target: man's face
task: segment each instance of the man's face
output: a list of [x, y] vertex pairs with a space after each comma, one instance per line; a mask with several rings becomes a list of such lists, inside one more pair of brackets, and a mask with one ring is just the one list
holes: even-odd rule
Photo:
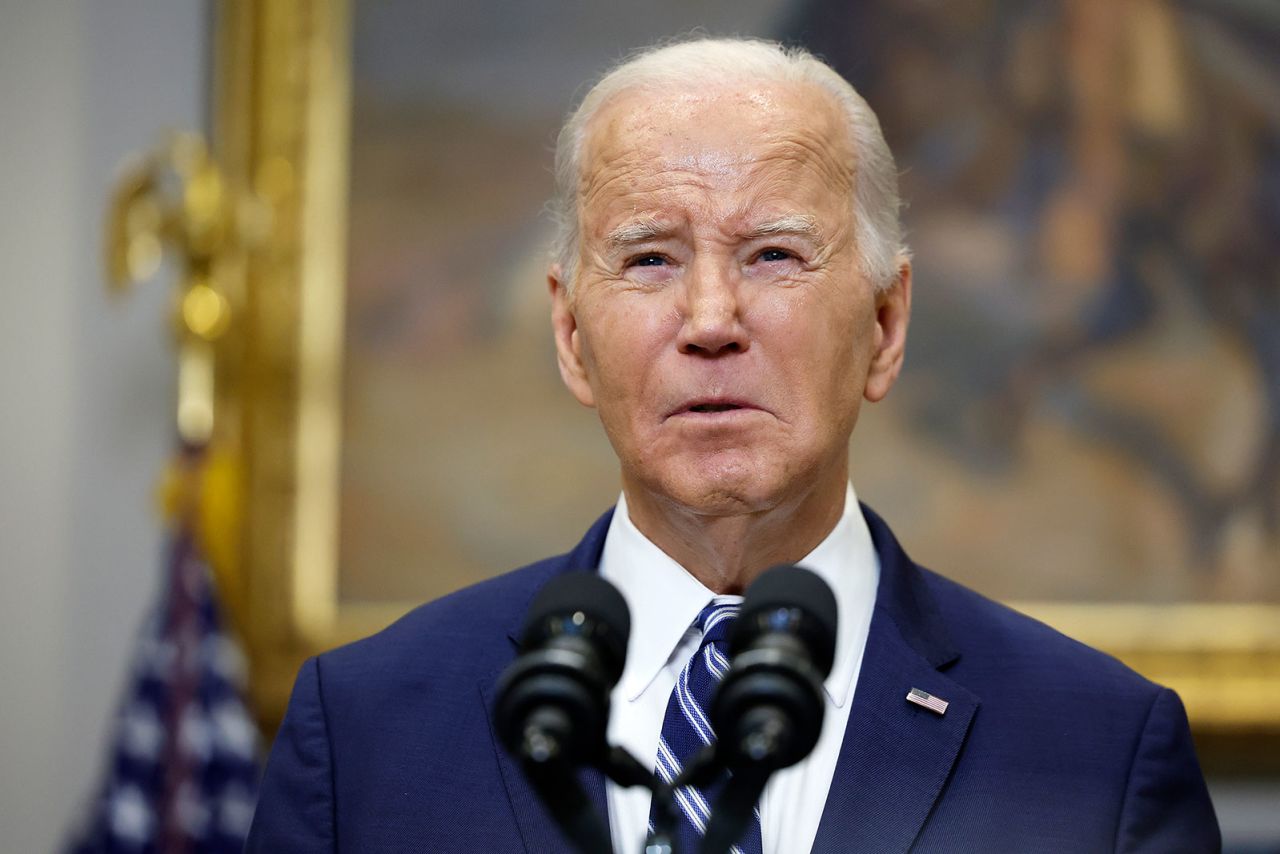
[[752, 83], [709, 89], [625, 93], [603, 108], [588, 126], [579, 196], [580, 270], [571, 293], [554, 268], [550, 277], [557, 348], [564, 382], [583, 404], [595, 407], [621, 463], [624, 487], [702, 514], [723, 515], [765, 511], [807, 497], [816, 489], [841, 490], [847, 475], [847, 445], [863, 397], [876, 401], [889, 391], [900, 365], [909, 301], [909, 267], [895, 286], [880, 296], [861, 274], [852, 218], [853, 157], [841, 114], [824, 93], [806, 85]]

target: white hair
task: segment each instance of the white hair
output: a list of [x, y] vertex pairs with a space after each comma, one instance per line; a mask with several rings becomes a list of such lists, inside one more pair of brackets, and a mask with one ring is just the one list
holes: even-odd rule
[[566, 121], [557, 138], [555, 157], [555, 195], [551, 203], [556, 229], [554, 253], [564, 282], [571, 288], [577, 272], [580, 233], [579, 193], [582, 176], [582, 156], [589, 124], [601, 108], [624, 92], [640, 89], [656, 91], [694, 84], [720, 84], [751, 80], [814, 85], [829, 94], [845, 116], [853, 151], [853, 221], [863, 274], [880, 290], [897, 280], [899, 264], [909, 255], [902, 238], [896, 164], [881, 132], [879, 121], [864, 99], [837, 72], [804, 49], [763, 40], [699, 38], [645, 48], [611, 69], [589, 90]]

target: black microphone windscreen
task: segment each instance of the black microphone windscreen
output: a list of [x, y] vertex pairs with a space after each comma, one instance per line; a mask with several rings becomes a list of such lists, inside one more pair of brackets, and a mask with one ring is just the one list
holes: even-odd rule
[[800, 631], [811, 650], [815, 664], [825, 677], [829, 672], [834, 653], [838, 620], [837, 604], [830, 586], [814, 572], [795, 565], [780, 565], [765, 571], [747, 589], [730, 648], [735, 648], [749, 639], [736, 630], [754, 634], [762, 616], [767, 620], [769, 615], [780, 610], [797, 609], [805, 615]]
[[630, 628], [630, 614], [626, 601], [616, 587], [596, 573], [584, 572], [572, 572], [554, 578], [544, 585], [530, 604], [522, 633], [525, 646], [541, 642], [549, 620], [562, 617], [571, 619], [578, 612], [597, 625], [593, 637], [605, 645], [610, 656], [619, 664], [625, 660]]

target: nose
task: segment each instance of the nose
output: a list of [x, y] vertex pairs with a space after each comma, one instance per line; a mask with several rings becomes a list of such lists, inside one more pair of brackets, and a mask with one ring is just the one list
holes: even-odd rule
[[745, 351], [749, 345], [749, 340], [742, 322], [740, 297], [738, 284], [731, 272], [716, 264], [715, 259], [707, 258], [693, 264], [684, 278], [680, 310], [683, 322], [677, 340], [679, 352], [690, 355], [713, 356]]

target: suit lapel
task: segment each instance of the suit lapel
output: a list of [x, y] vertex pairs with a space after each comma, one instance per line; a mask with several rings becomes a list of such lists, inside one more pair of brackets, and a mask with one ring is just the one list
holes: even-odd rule
[[[566, 849], [567, 843], [526, 778], [518, 763], [498, 742], [493, 718], [498, 674], [494, 673], [482, 679], [478, 688], [489, 719], [490, 732], [500, 772], [526, 851], [535, 854]], [[550, 569], [537, 584], [530, 586], [527, 599], [519, 609], [519, 620], [508, 629], [513, 658], [519, 651], [522, 625], [529, 603], [545, 583], [558, 575], [574, 571], [597, 571], [612, 514], [612, 509], [597, 520], [582, 540], [570, 553], [552, 561]], [[594, 769], [585, 769], [580, 776], [584, 790], [605, 822], [606, 830], [609, 825], [603, 774]]]
[[[819, 852], [861, 850], [904, 852], [910, 849], [942, 791], [961, 750], [980, 699], [941, 672], [958, 657], [918, 569], [902, 551], [884, 523], [870, 511], [863, 508], [882, 567], [876, 605], [842, 747], [813, 850]], [[907, 702], [906, 695], [914, 687], [950, 703], [942, 715]]]
[[[876, 612], [841, 751], [813, 850], [817, 852], [857, 851], [908, 852], [937, 799], [960, 752], [979, 699], [926, 663], [888, 627], [875, 628], [874, 621], [884, 621], [884, 612]], [[942, 716], [905, 701], [910, 688], [919, 688], [950, 703]]]

